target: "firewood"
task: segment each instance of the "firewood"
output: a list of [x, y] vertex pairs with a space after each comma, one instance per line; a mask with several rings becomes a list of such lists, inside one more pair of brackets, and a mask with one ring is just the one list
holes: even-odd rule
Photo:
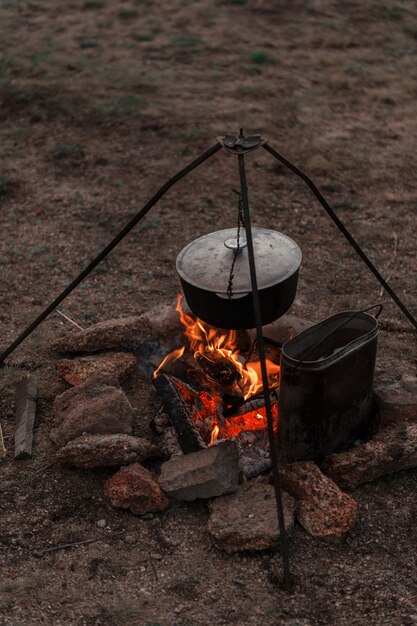
[[193, 424], [186, 407], [175, 385], [167, 375], [161, 373], [152, 381], [165, 408], [169, 414], [171, 421], [177, 432], [179, 437], [181, 447], [185, 453], [194, 452], [206, 447], [206, 446]]
[[222, 401], [223, 407], [223, 411], [229, 407], [237, 408], [244, 404], [244, 395], [241, 389], [238, 385], [234, 385], [227, 388], [223, 388], [220, 394]]
[[241, 380], [241, 375], [236, 366], [230, 361], [219, 356], [214, 353], [209, 358], [203, 354], [197, 353], [195, 357], [197, 364], [205, 374], [221, 387], [227, 387], [231, 385], [235, 382]]
[[15, 442], [15, 459], [26, 459], [32, 457], [33, 431], [36, 409], [36, 398], [37, 388], [36, 381], [32, 376], [28, 375], [23, 378], [18, 385], [16, 391], [16, 419]]
[[4, 445], [4, 441], [2, 432], [1, 425], [0, 426], [0, 459], [4, 458], [6, 455], [6, 450]]

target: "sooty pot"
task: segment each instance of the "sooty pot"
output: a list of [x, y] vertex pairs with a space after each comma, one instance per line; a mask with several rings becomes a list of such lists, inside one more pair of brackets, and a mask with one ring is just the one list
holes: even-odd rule
[[[232, 228], [209, 233], [189, 243], [178, 255], [176, 265], [187, 304], [195, 315], [205, 322], [213, 326], [226, 329], [250, 329], [256, 326], [253, 309], [251, 280], [250, 275], [247, 243], [244, 235], [237, 236], [236, 229]], [[253, 227], [252, 231], [262, 323], [264, 325], [276, 320], [288, 310], [295, 298], [299, 272], [302, 256], [299, 246], [289, 237], [279, 232], [268, 229]]]

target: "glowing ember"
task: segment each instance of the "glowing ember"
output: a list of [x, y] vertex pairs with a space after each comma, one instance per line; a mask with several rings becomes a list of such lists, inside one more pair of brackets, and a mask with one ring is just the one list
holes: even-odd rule
[[[209, 446], [214, 445], [217, 440], [233, 438], [245, 431], [257, 431], [266, 429], [266, 419], [265, 408], [255, 409], [244, 414], [225, 418], [220, 413], [222, 405], [222, 381], [232, 381], [234, 387], [245, 401], [263, 390], [260, 361], [246, 361], [238, 350], [236, 331], [223, 331], [210, 326], [198, 319], [184, 313], [181, 307], [181, 295], [179, 295], [176, 309], [184, 326], [184, 333], [189, 343], [189, 349], [196, 362], [196, 369], [203, 374], [205, 387], [210, 387], [210, 392], [204, 391], [194, 392], [176, 380], [175, 383], [183, 399], [191, 409], [192, 417], [198, 429], [204, 431]], [[270, 389], [278, 387], [280, 366], [267, 358], [266, 363]], [[182, 358], [186, 349], [183, 345], [180, 349], [174, 350], [165, 357], [155, 372], [154, 377], [168, 364]], [[277, 428], [278, 410], [276, 401], [272, 406], [274, 428]]]

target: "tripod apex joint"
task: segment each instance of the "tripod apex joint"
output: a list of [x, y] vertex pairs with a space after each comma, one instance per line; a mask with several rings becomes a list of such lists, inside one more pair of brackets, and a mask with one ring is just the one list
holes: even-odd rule
[[223, 136], [215, 137], [221, 146], [231, 152], [240, 155], [253, 151], [267, 143], [268, 140], [264, 138], [259, 134], [249, 135], [245, 135], [241, 132], [239, 135], [228, 133]]

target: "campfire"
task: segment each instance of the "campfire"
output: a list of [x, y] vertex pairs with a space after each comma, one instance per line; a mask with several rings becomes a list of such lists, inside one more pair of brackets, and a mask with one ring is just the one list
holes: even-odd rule
[[[181, 295], [179, 295], [176, 308], [184, 329], [184, 345], [172, 351], [164, 358], [155, 371], [153, 377], [155, 382], [164, 376], [169, 379], [171, 391], [175, 390], [183, 405], [183, 417], [198, 433], [206, 446], [212, 446], [216, 441], [235, 438], [246, 432], [242, 441], [252, 443], [256, 438], [257, 431], [266, 431], [266, 416], [262, 391], [262, 383], [259, 359], [256, 358], [254, 344], [246, 354], [239, 347], [238, 333], [233, 330], [223, 330], [212, 327], [195, 317], [184, 313], [181, 306]], [[276, 391], [279, 384], [280, 365], [272, 359], [279, 360], [279, 353], [275, 348], [273, 356], [266, 360], [269, 383], [272, 394], [273, 415], [275, 429], [278, 422], [278, 405]], [[172, 417], [172, 402], [169, 402], [168, 411]]]

